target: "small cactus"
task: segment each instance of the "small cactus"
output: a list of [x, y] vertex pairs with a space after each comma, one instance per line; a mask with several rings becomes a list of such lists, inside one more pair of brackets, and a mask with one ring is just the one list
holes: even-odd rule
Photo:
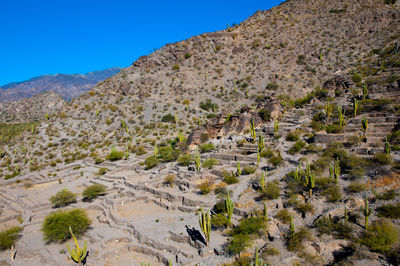
[[362, 89], [363, 99], [365, 100], [368, 94], [368, 88], [366, 84], [363, 84]]
[[263, 259], [258, 257], [258, 247], [256, 247], [255, 250], [254, 259], [254, 263], [252, 262], [251, 261], [250, 266], [264, 266], [268, 265], [264, 263]]
[[157, 144], [154, 145], [154, 149], [153, 153], [154, 157], [157, 157], [158, 155], [158, 149]]
[[199, 217], [199, 224], [201, 229], [204, 234], [206, 239], [207, 245], [209, 245], [211, 229], [211, 223], [210, 212], [209, 210], [205, 213], [202, 208], [200, 208]]
[[261, 152], [265, 147], [264, 138], [260, 133], [258, 143], [258, 151]]
[[194, 157], [194, 161], [196, 166], [196, 171], [199, 172], [200, 170], [201, 160], [201, 156], [197, 147], [196, 152], [196, 153]]
[[391, 151], [390, 144], [387, 139], [387, 136], [385, 140], [385, 145], [384, 152], [385, 154], [390, 155]]
[[332, 106], [329, 102], [328, 100], [325, 107], [325, 113], [327, 117], [327, 119], [328, 121], [332, 113]]
[[340, 166], [338, 158], [337, 158], [334, 165], [334, 172], [335, 182], [337, 185], [338, 181], [340, 174]]
[[369, 207], [367, 195], [365, 192], [364, 201], [364, 207], [362, 207], [362, 211], [365, 217], [365, 229], [368, 230], [368, 223], [369, 217], [372, 213], [372, 209], [373, 208]]
[[240, 162], [237, 162], [237, 176], [239, 176], [243, 173], [242, 172], [240, 165]]
[[345, 115], [345, 111], [340, 104], [339, 106], [338, 104], [337, 108], [339, 120], [339, 125], [342, 126], [344, 121]]
[[309, 181], [307, 182], [309, 189], [309, 196], [311, 199], [312, 195], [312, 191], [315, 185], [314, 176], [314, 174], [310, 173], [308, 177]]
[[251, 120], [250, 128], [250, 132], [253, 139], [253, 142], [255, 142], [256, 138], [255, 126], [254, 119], [253, 117]]
[[293, 217], [294, 216], [290, 215], [290, 236], [293, 237], [294, 237], [295, 229], [294, 223], [293, 221]]
[[261, 151], [257, 150], [257, 168], [259, 166], [260, 160], [260, 152]]
[[364, 117], [362, 119], [362, 130], [364, 133], [364, 137], [368, 128], [368, 119]]
[[274, 122], [274, 128], [275, 136], [276, 136], [279, 129], [279, 123], [277, 119], [275, 119]]
[[354, 113], [354, 117], [356, 117], [357, 113], [358, 105], [358, 101], [355, 97], [354, 99], [353, 106]]
[[225, 208], [227, 213], [228, 219], [228, 224], [231, 224], [231, 219], [233, 212], [234, 206], [233, 202], [230, 198], [229, 196], [229, 192], [228, 190], [227, 198], [225, 198]]
[[85, 241], [83, 249], [80, 248], [77, 240], [70, 226], [69, 229], [70, 233], [74, 240], [75, 244], [75, 248], [71, 250], [68, 243], [67, 244], [67, 248], [71, 257], [72, 260], [79, 265], [82, 265], [82, 260], [83, 262], [86, 257], [87, 251], [87, 241]]
[[264, 191], [265, 191], [267, 182], [266, 181], [266, 176], [264, 176], [264, 173], [261, 173], [260, 181], [259, 182], [260, 188]]
[[345, 207], [345, 214], [344, 212], [345, 225], [349, 224], [348, 223], [348, 210], [346, 205]]

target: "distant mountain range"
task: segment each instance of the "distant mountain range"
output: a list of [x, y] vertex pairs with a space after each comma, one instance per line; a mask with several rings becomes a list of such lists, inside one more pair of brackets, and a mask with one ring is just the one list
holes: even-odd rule
[[82, 94], [90, 89], [99, 82], [104, 80], [118, 73], [122, 69], [118, 67], [115, 67], [99, 71], [95, 71], [84, 74], [65, 74], [45, 75], [33, 78], [26, 81], [10, 83], [0, 87], [0, 102], [12, 102], [31, 97], [34, 95], [44, 92], [52, 91], [57, 93], [62, 96], [65, 100], [69, 100]]

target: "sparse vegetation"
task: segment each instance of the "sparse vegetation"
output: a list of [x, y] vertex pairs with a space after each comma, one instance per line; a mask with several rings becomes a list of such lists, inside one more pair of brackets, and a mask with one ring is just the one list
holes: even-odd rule
[[64, 188], [64, 189], [60, 191], [55, 195], [50, 197], [50, 201], [55, 208], [64, 207], [70, 204], [75, 203], [77, 202], [76, 198], [76, 194], [75, 194], [66, 188]]
[[90, 186], [84, 189], [84, 190], [82, 193], [83, 198], [90, 201], [96, 198], [101, 195], [102, 195], [106, 192], [106, 188], [104, 185], [98, 184], [94, 184]]

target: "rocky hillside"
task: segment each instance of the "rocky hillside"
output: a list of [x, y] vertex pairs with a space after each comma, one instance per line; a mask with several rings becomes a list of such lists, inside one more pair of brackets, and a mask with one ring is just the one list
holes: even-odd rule
[[90, 72], [86, 74], [66, 74], [46, 75], [33, 78], [26, 81], [7, 84], [1, 87], [0, 88], [0, 102], [13, 102], [24, 98], [28, 98], [39, 93], [51, 91], [55, 92], [62, 96], [65, 100], [69, 100], [82, 94], [88, 91], [100, 81], [102, 81], [114, 75], [120, 71], [120, 68], [114, 67], [106, 70]]
[[[59, 214], [60, 210], [83, 209], [90, 221], [80, 232], [81, 238], [88, 240], [88, 264], [129, 265], [147, 262], [156, 265], [248, 265], [255, 260], [255, 248], [258, 247], [258, 257], [273, 265], [399, 265], [399, 260], [400, 193], [400, 5], [376, 0], [345, 0], [319, 1], [291, 0], [269, 10], [258, 12], [242, 23], [218, 32], [208, 33], [166, 46], [147, 56], [142, 57], [126, 69], [97, 85], [90, 91], [64, 105], [59, 113], [39, 123], [0, 126], [0, 230], [19, 225], [22, 229], [13, 249], [18, 251], [12, 265], [56, 265], [69, 258], [65, 242], [72, 244], [65, 222], [61, 225], [66, 235], [61, 242], [48, 240], [45, 220]], [[200, 208], [211, 215], [210, 238], [200, 228], [198, 216]], [[94, 184], [101, 187], [95, 198], [88, 199], [86, 189]], [[9, 251], [1, 251], [0, 262], [7, 265], [10, 257]]]
[[30, 122], [43, 120], [53, 115], [57, 115], [59, 111], [63, 108], [65, 102], [61, 96], [56, 93], [49, 91], [51, 92], [46, 92], [35, 95], [27, 99], [23, 99], [18, 101], [12, 102], [8, 102], [0, 103], [0, 123], [26, 123]]

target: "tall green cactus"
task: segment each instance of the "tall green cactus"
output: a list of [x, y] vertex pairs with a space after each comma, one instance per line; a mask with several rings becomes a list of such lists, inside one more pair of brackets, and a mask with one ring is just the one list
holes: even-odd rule
[[243, 173], [242, 172], [240, 165], [240, 162], [237, 162], [237, 176], [239, 176]]
[[87, 243], [86, 239], [84, 245], [83, 249], [81, 249], [75, 236], [73, 233], [72, 229], [70, 226], [69, 229], [70, 233], [74, 240], [75, 244], [75, 248], [71, 250], [69, 245], [67, 242], [67, 248], [71, 257], [72, 260], [79, 265], [82, 265], [82, 261], [85, 259], [87, 252]]
[[385, 154], [390, 155], [391, 151], [390, 144], [388, 141], [387, 136], [385, 140], [385, 145], [384, 152]]
[[368, 119], [364, 117], [362, 119], [362, 126], [361, 124], [362, 128], [363, 133], [364, 131], [364, 137], [368, 128]]
[[258, 252], [258, 246], [256, 246], [255, 250], [254, 259], [254, 263], [252, 262], [251, 261], [250, 266], [267, 266], [266, 262], [265, 264], [262, 258], [259, 258], [258, 254], [259, 250]]
[[197, 147], [196, 152], [194, 157], [194, 161], [196, 166], [196, 171], [199, 172], [200, 170], [201, 160], [201, 156], [198, 148]]
[[154, 146], [153, 154], [155, 158], [156, 157], [158, 156], [158, 147], [156, 143]]
[[339, 125], [342, 126], [344, 121], [345, 115], [345, 111], [340, 104], [337, 107], [339, 121]]
[[368, 94], [368, 89], [367, 84], [363, 84], [362, 88], [363, 100], [365, 100]]
[[298, 168], [296, 168], [294, 174], [294, 176], [295, 180], [299, 180], [299, 176], [300, 177]]
[[338, 181], [340, 174], [340, 164], [338, 158], [335, 161], [334, 168], [334, 172], [335, 182], [337, 185]]
[[260, 133], [258, 143], [258, 151], [261, 152], [265, 147], [264, 138]]
[[329, 174], [330, 180], [333, 180], [334, 176], [334, 166], [335, 164], [331, 162], [330, 161], [329, 168]]
[[256, 138], [256, 134], [255, 127], [254, 118], [252, 118], [251, 121], [250, 128], [250, 132], [253, 139], [253, 142], [255, 142]]
[[275, 119], [274, 122], [274, 129], [275, 135], [276, 137], [278, 130], [279, 132], [279, 123], [277, 119]]
[[325, 107], [325, 112], [327, 119], [328, 121], [332, 113], [332, 106], [329, 102], [328, 100]]
[[346, 205], [345, 207], [345, 214], [344, 212], [345, 225], [349, 224], [348, 223], [348, 210]]
[[365, 229], [368, 230], [368, 223], [369, 217], [372, 213], [372, 209], [373, 208], [369, 207], [367, 195], [365, 192], [364, 201], [364, 207], [362, 207], [362, 211], [365, 217]]
[[183, 143], [184, 139], [184, 137], [183, 133], [178, 133], [178, 139], [179, 143]]
[[210, 213], [209, 209], [206, 213], [204, 213], [202, 208], [200, 208], [199, 217], [199, 224], [201, 229], [204, 234], [206, 239], [207, 245], [209, 245], [211, 229], [211, 222]]
[[267, 208], [265, 201], [263, 204], [263, 217], [266, 221], [268, 219]]
[[257, 167], [259, 167], [260, 159], [260, 152], [261, 151], [257, 150]]
[[356, 117], [357, 113], [358, 105], [358, 101], [355, 97], [353, 103], [354, 117]]
[[314, 176], [314, 174], [310, 172], [310, 173], [308, 177], [309, 181], [307, 182], [309, 189], [309, 196], [311, 199], [312, 195], [312, 191], [315, 185]]
[[179, 120], [177, 114], [175, 114], [174, 119], [175, 124], [178, 124]]
[[262, 171], [261, 176], [259, 181], [260, 189], [261, 187], [262, 191], [265, 191], [267, 182], [266, 181], [266, 175], [265, 177], [263, 172]]
[[293, 221], [293, 217], [291, 213], [290, 218], [290, 233], [291, 237], [294, 237], [295, 229], [294, 223]]
[[229, 192], [228, 190], [227, 197], [226, 199], [225, 197], [225, 209], [227, 213], [228, 219], [228, 225], [232, 224], [231, 223], [231, 218], [233, 213], [234, 207], [233, 201], [232, 201], [229, 196]]

